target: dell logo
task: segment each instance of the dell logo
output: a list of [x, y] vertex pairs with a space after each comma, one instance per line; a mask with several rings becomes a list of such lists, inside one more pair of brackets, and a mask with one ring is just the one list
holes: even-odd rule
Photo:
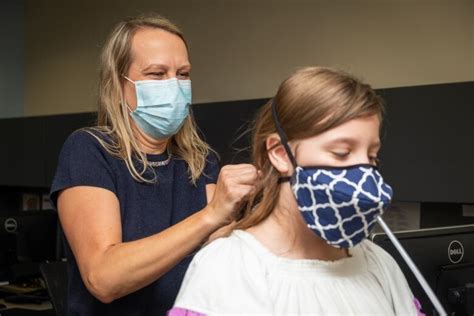
[[17, 221], [13, 218], [7, 218], [4, 223], [4, 227], [5, 231], [9, 233], [13, 233], [17, 231], [18, 226]]
[[450, 249], [450, 256], [457, 255], [462, 255], [463, 253], [462, 249]]
[[464, 254], [464, 248], [461, 242], [457, 241], [458, 240], [454, 240], [450, 242], [448, 249], [448, 257], [450, 261], [454, 264], [456, 264], [462, 261]]

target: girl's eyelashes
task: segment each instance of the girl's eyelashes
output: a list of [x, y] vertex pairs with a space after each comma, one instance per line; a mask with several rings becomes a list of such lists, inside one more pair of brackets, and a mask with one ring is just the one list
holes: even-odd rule
[[[350, 157], [351, 151], [332, 151], [331, 153], [335, 159], [340, 160], [345, 160]], [[377, 166], [380, 164], [380, 160], [377, 155], [372, 155], [374, 156], [368, 156], [369, 162], [374, 165]]]
[[335, 152], [331, 152], [335, 158], [340, 159], [342, 159], [348, 157], [350, 153], [350, 151], [333, 151]]

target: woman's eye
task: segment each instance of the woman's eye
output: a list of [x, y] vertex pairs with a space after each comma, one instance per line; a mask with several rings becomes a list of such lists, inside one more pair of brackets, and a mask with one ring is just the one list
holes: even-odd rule
[[190, 73], [188, 72], [184, 72], [186, 73], [179, 73], [178, 76], [179, 79], [188, 79], [190, 77]]
[[147, 75], [154, 78], [160, 78], [164, 76], [166, 74], [163, 72], [154, 72], [147, 74]]

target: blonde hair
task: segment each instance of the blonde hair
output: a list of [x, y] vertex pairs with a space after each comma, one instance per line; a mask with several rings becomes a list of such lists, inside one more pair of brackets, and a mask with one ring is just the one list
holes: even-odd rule
[[[109, 153], [125, 161], [128, 169], [134, 179], [140, 182], [156, 182], [156, 176], [148, 180], [144, 175], [147, 170], [154, 170], [148, 166], [146, 154], [139, 150], [139, 142], [135, 139], [131, 125], [130, 118], [124, 99], [122, 88], [123, 79], [121, 75], [127, 73], [132, 61], [131, 43], [134, 35], [140, 28], [154, 28], [164, 30], [180, 37], [187, 46], [184, 36], [177, 26], [167, 19], [159, 15], [149, 14], [125, 20], [117, 24], [109, 36], [103, 48], [101, 56], [97, 126], [86, 130], [94, 136]], [[185, 160], [188, 166], [188, 174], [191, 181], [194, 185], [204, 169], [207, 155], [212, 151], [207, 143], [199, 137], [194, 119], [191, 110], [189, 115], [176, 135], [172, 136], [168, 145], [168, 149], [173, 155]], [[103, 134], [105, 138], [98, 136], [96, 132]]]
[[374, 92], [370, 86], [347, 74], [334, 69], [319, 67], [310, 67], [299, 70], [293, 74], [281, 84], [276, 95], [261, 108], [256, 117], [253, 128], [251, 148], [252, 160], [257, 169], [262, 171], [262, 180], [258, 183], [256, 192], [252, 195], [244, 208], [240, 219], [232, 229], [245, 229], [257, 225], [268, 217], [276, 206], [280, 190], [278, 183], [279, 173], [272, 165], [268, 157], [268, 151], [266, 147], [266, 140], [271, 134], [276, 133], [275, 123], [272, 116], [272, 103], [275, 103], [277, 115], [282, 128], [290, 141], [315, 136], [356, 118], [374, 115], [378, 115], [380, 122], [384, 111], [383, 100]]

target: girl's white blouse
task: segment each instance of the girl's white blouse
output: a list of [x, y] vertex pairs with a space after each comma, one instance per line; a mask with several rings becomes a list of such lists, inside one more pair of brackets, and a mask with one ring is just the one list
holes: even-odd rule
[[402, 272], [393, 258], [380, 247], [367, 240], [350, 249], [350, 257], [335, 261], [325, 261], [304, 259], [298, 260], [279, 257], [272, 253], [250, 234], [241, 230], [236, 230], [228, 237], [218, 239], [201, 249], [194, 258], [187, 272], [175, 303], [175, 307], [210, 315], [386, 315], [417, 315], [413, 295]]

